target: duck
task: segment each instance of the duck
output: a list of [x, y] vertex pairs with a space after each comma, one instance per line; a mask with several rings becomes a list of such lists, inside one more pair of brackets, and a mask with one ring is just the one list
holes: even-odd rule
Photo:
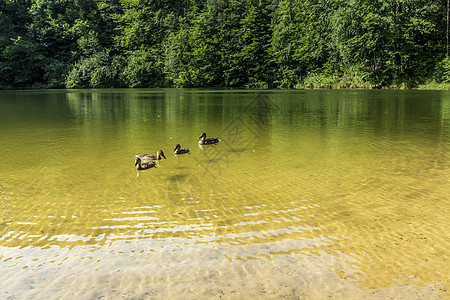
[[165, 160], [166, 158], [163, 151], [162, 150], [158, 150], [156, 155], [145, 153], [138, 155], [135, 156], [138, 157], [143, 160], [161, 160], [161, 157], [164, 157]]
[[180, 144], [177, 144], [174, 149], [174, 151], [173, 149], [175, 155], [189, 153], [191, 149], [192, 148], [181, 148]]
[[202, 140], [199, 141], [199, 145], [206, 145], [215, 144], [221, 141], [219, 138], [206, 138], [206, 133], [204, 133], [198, 138]]
[[136, 171], [137, 170], [142, 170], [149, 169], [156, 166], [157, 162], [155, 161], [146, 162], [142, 162], [140, 157], [137, 156], [135, 160]]

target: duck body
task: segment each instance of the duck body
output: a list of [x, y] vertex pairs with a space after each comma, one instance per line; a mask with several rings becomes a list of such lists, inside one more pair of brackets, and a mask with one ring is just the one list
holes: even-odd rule
[[200, 139], [199, 144], [200, 145], [208, 145], [215, 144], [221, 141], [219, 138], [208, 138], [206, 137], [206, 133], [204, 133], [198, 138]]
[[166, 158], [163, 151], [159, 149], [156, 155], [145, 153], [138, 155], [136, 155], [136, 157], [146, 161], [147, 160], [161, 160], [161, 159], [163, 156], [165, 160]]
[[135, 162], [136, 170], [142, 170], [149, 169], [156, 166], [157, 162], [156, 161], [142, 162], [141, 158], [137, 156]]

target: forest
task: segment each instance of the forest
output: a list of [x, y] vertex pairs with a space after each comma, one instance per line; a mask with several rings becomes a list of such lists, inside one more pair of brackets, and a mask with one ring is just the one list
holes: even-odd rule
[[0, 89], [49, 88], [117, 88], [122, 87], [139, 88], [172, 87], [182, 88], [203, 87], [293, 88], [414, 88], [427, 83], [450, 83], [450, 60], [448, 56], [449, 0], [195, 0], [0, 0]]

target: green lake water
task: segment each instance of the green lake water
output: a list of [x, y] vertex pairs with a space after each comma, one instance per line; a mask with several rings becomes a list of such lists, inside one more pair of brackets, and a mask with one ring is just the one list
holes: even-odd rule
[[[250, 299], [254, 298], [287, 299], [444, 299], [449, 297], [450, 275], [450, 91], [329, 90], [183, 90], [107, 89], [100, 90], [0, 91], [0, 299], [215, 299]], [[157, 168], [137, 172], [134, 166], [136, 154], [155, 153], [161, 149], [167, 158], [158, 162]], [[198, 146], [198, 137], [203, 133], [223, 140], [216, 145]], [[190, 154], [174, 156], [173, 149], [176, 144], [191, 149]]]

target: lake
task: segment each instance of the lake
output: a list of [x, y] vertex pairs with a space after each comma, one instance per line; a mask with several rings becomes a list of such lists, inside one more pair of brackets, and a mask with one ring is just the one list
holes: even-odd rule
[[[99, 90], [0, 91], [0, 299], [210, 299], [214, 298], [239, 299], [259, 298], [268, 299], [444, 299], [449, 297], [450, 217], [450, 91], [335, 90], [246, 90], [105, 89]], [[157, 167], [140, 171], [135, 168], [135, 154], [154, 153], [162, 149], [167, 157], [157, 163]], [[198, 146], [198, 137], [203, 133], [222, 140], [216, 145]], [[190, 153], [174, 156], [173, 149], [176, 144], [191, 149]]]

